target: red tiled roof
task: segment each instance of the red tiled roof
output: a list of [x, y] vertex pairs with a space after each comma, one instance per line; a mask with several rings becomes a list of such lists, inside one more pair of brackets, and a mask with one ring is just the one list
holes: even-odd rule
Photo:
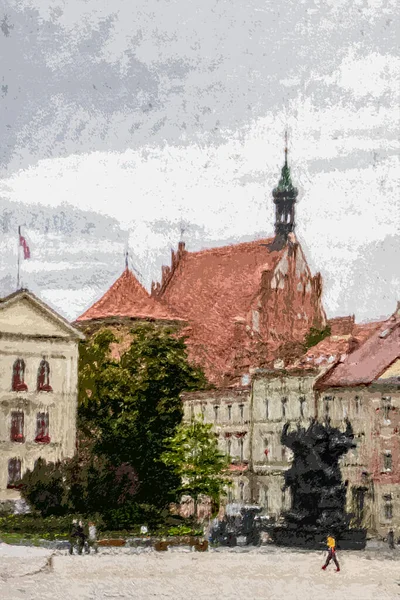
[[354, 324], [354, 317], [339, 317], [328, 321], [332, 331], [331, 335], [309, 349], [299, 360], [299, 365], [313, 365], [318, 367], [333, 366], [343, 357], [343, 359], [349, 354], [353, 352], [361, 346], [382, 324], [382, 322], [375, 322], [363, 324]]
[[117, 317], [144, 319], [167, 320], [181, 320], [171, 314], [173, 313], [151, 296], [139, 282], [130, 270], [127, 267], [122, 274], [102, 297], [77, 319], [77, 322], [110, 318]]
[[[177, 261], [172, 272], [161, 286], [159, 296], [163, 302], [181, 317], [187, 320], [190, 324], [187, 343], [192, 356], [204, 366], [211, 380], [216, 381], [227, 369], [232, 357], [232, 349], [239, 337], [245, 335], [247, 317], [253, 300], [259, 291], [261, 283], [262, 271], [273, 271], [284, 250], [272, 251], [268, 246], [274, 239], [261, 239], [255, 241], [194, 252], [180, 251], [179, 261]], [[243, 330], [240, 335], [238, 329]]]
[[331, 336], [339, 336], [348, 335], [352, 333], [354, 326], [355, 319], [354, 314], [353, 316], [339, 317], [333, 318], [328, 320], [328, 324], [331, 329]]
[[348, 356], [319, 381], [318, 386], [319, 389], [325, 389], [329, 387], [340, 387], [362, 385], [367, 385], [379, 377], [396, 359], [400, 357], [400, 316], [395, 315], [385, 322], [381, 324], [375, 332], [356, 350]]
[[354, 324], [353, 334], [356, 339], [361, 343], [367, 340], [378, 328], [382, 326], [385, 321], [376, 321], [367, 323], [359, 324]]

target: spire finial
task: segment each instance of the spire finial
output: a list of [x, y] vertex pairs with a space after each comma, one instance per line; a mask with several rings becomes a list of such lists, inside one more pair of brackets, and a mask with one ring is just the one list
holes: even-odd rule
[[285, 151], [284, 149], [285, 155], [285, 166], [287, 166], [287, 162], [288, 148], [288, 132], [286, 128], [285, 133]]

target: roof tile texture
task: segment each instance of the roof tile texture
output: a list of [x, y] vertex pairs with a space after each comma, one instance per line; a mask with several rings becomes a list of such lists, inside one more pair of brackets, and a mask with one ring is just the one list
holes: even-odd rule
[[76, 320], [78, 322], [119, 317], [126, 318], [164, 320], [177, 320], [176, 316], [173, 316], [172, 312], [153, 298], [139, 282], [131, 271], [127, 268], [103, 296]]

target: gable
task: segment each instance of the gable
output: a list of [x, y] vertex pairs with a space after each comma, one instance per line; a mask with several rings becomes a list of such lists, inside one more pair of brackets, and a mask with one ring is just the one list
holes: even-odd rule
[[36, 307], [28, 297], [24, 296], [2, 306], [0, 303], [0, 333], [7, 333], [28, 336], [42, 336], [68, 338], [73, 337], [66, 326], [56, 320], [50, 312], [49, 313]]
[[391, 366], [380, 375], [379, 380], [379, 381], [384, 380], [395, 378], [400, 378], [400, 358], [398, 358]]

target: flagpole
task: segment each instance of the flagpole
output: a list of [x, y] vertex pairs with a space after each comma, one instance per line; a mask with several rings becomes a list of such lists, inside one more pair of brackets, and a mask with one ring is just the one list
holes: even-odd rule
[[17, 268], [17, 292], [20, 288], [20, 242], [21, 228], [19, 225], [18, 230], [18, 249]]

